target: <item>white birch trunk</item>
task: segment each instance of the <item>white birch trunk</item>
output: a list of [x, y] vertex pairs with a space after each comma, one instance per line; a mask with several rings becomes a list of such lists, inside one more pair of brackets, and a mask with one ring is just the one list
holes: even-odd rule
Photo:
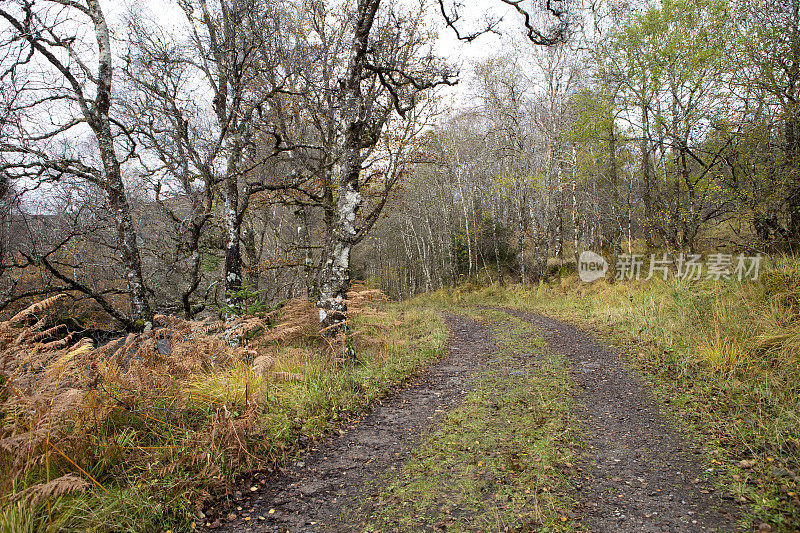
[[112, 212], [121, 254], [121, 262], [124, 271], [130, 299], [132, 325], [136, 328], [143, 328], [152, 323], [153, 313], [148, 302], [145, 283], [143, 279], [141, 261], [132, 214], [127, 198], [120, 165], [113, 142], [110, 114], [113, 71], [110, 35], [105, 17], [98, 0], [87, 0], [89, 14], [94, 24], [99, 54], [99, 64], [97, 80], [97, 90], [94, 113], [88, 113], [87, 119], [97, 138], [104, 172], [104, 178], [101, 184]]

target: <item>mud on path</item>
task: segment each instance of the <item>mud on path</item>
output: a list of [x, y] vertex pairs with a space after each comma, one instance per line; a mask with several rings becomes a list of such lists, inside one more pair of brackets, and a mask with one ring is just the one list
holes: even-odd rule
[[712, 483], [717, 473], [703, 466], [699, 450], [689, 444], [660, 412], [658, 404], [650, 390], [640, 384], [626, 369], [621, 357], [588, 334], [571, 325], [532, 313], [503, 309], [507, 313], [537, 326], [542, 333], [549, 349], [566, 356], [571, 364], [571, 374], [579, 389], [576, 408], [586, 443], [579, 475], [575, 480], [579, 505], [575, 510], [586, 530], [609, 532], [623, 531], [652, 532], [736, 531], [737, 506], [729, 495], [717, 493]]
[[[640, 531], [650, 532], [736, 531], [737, 504], [713, 489], [714, 472], [707, 470], [698, 454], [660, 412], [652, 393], [628, 372], [621, 357], [588, 334], [568, 324], [527, 312], [497, 309], [537, 326], [547, 343], [547, 349], [569, 358], [571, 378], [576, 384], [576, 413], [586, 446], [572, 474], [578, 505], [573, 511], [581, 530], [596, 532]], [[431, 367], [411, 385], [381, 402], [360, 422], [320, 444], [299, 461], [287, 467], [281, 474], [241, 488], [241, 497], [232, 501], [233, 506], [215, 525], [214, 531], [234, 532], [354, 531], [351, 525], [370, 515], [372, 496], [378, 494], [386, 474], [401, 467], [408, 455], [470, 391], [482, 367], [481, 354], [492, 353], [496, 346], [488, 327], [464, 316], [446, 316], [451, 333], [446, 358]]]
[[375, 480], [383, 473], [399, 467], [407, 454], [442, 417], [470, 391], [472, 378], [481, 366], [480, 355], [492, 352], [493, 341], [488, 328], [471, 319], [461, 316], [446, 316], [450, 332], [447, 357], [432, 366], [410, 386], [381, 402], [357, 424], [336, 437], [323, 441], [302, 459], [286, 468], [279, 476], [268, 479], [254, 491], [248, 486], [242, 487], [240, 498], [232, 500], [233, 507], [216, 523], [213, 531], [228, 532], [275, 532], [320, 530], [352, 531], [346, 524], [354, 518], [348, 514], [358, 508], [360, 514], [370, 514], [363, 506]]

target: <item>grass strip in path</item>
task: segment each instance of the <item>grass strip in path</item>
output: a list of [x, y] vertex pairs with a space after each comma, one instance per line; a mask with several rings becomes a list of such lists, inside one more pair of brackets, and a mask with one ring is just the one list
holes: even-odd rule
[[690, 445], [669, 420], [662, 415], [651, 391], [634, 379], [619, 356], [591, 336], [568, 324], [532, 313], [508, 310], [512, 314], [540, 328], [547, 343], [548, 352], [562, 354], [570, 362], [572, 375], [578, 386], [575, 411], [587, 440], [584, 458], [578, 462], [588, 474], [580, 483], [578, 512], [584, 517], [582, 525], [592, 531], [614, 532], [621, 531], [649, 532], [672, 531], [735, 531], [739, 512], [730, 494], [718, 494], [713, 484], [721, 473], [718, 468], [704, 466], [700, 450]]
[[375, 509], [364, 528], [368, 531], [418, 531], [430, 528], [451, 531], [569, 531], [573, 529], [571, 488], [567, 472], [572, 468], [572, 447], [577, 433], [570, 421], [571, 390], [566, 359], [545, 349], [543, 340], [537, 329], [524, 321], [494, 310], [471, 310], [471, 314], [491, 328], [498, 346], [495, 352], [488, 355], [475, 383], [475, 389], [410, 455], [399, 470], [390, 473]]

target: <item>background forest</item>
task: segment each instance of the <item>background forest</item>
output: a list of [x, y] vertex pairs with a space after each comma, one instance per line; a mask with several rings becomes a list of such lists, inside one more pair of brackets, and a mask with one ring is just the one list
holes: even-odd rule
[[797, 4], [750, 2], [669, 2], [644, 6], [607, 5], [583, 19], [582, 31], [567, 45], [505, 52], [478, 64], [472, 90], [474, 106], [449, 115], [419, 139], [419, 161], [397, 194], [401, 208], [392, 211], [365, 252], [365, 274], [396, 296], [452, 285], [467, 277], [502, 283], [509, 272], [515, 281], [535, 282], [548, 274], [550, 266], [573, 262], [584, 249], [603, 253], [613, 266], [619, 253], [692, 253], [725, 250], [769, 254], [796, 249], [798, 236], [797, 85]]
[[[331, 5], [321, 2], [286, 2], [264, 6], [257, 2], [177, 2], [165, 27], [145, 8], [128, 11], [111, 34], [98, 3], [10, 1], [3, 9], [2, 226], [0, 310], [12, 311], [44, 295], [67, 292], [76, 300], [76, 319], [102, 329], [140, 328], [156, 310], [192, 318], [201, 312], [237, 314], [302, 295], [329, 307], [327, 323], [337, 322], [337, 306], [353, 274], [399, 297], [471, 280], [536, 282], [548, 273], [548, 261], [563, 264], [586, 248], [606, 254], [613, 266], [617, 254], [646, 249], [686, 253], [727, 248], [755, 254], [795, 250], [800, 232], [799, 122], [797, 106], [800, 51], [797, 1], [677, 1], [648, 4], [609, 2], [533, 13], [528, 34], [505, 34], [496, 54], [474, 60], [462, 85], [463, 103], [454, 107], [452, 92], [436, 88], [456, 83], [456, 68], [437, 54], [435, 26], [459, 28], [462, 13], [442, 4]], [[495, 28], [489, 24], [458, 35], [465, 40]], [[445, 15], [430, 23], [440, 6]]]

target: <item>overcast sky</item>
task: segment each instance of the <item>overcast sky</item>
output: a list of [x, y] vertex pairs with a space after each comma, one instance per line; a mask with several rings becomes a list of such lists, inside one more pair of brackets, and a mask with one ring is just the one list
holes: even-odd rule
[[[436, 5], [430, 11], [430, 20], [431, 26], [438, 29], [440, 36], [435, 46], [436, 53], [446, 58], [460, 67], [460, 83], [455, 87], [444, 91], [452, 101], [452, 106], [465, 106], [469, 104], [472, 73], [471, 65], [481, 60], [510, 47], [510, 42], [524, 40], [519, 16], [509, 7], [496, 0], [460, 0], [466, 5], [460, 10], [462, 19], [459, 23], [459, 28], [464, 28], [463, 33], [469, 33], [469, 29], [481, 27], [481, 22], [487, 17], [497, 20], [502, 19], [497, 29], [504, 35], [487, 34], [469, 44], [459, 41], [452, 30], [446, 27]], [[179, 23], [183, 15], [174, 0], [100, 0], [103, 8], [112, 25], [118, 25], [126, 12], [133, 8], [141, 8], [152, 13], [162, 24]]]

